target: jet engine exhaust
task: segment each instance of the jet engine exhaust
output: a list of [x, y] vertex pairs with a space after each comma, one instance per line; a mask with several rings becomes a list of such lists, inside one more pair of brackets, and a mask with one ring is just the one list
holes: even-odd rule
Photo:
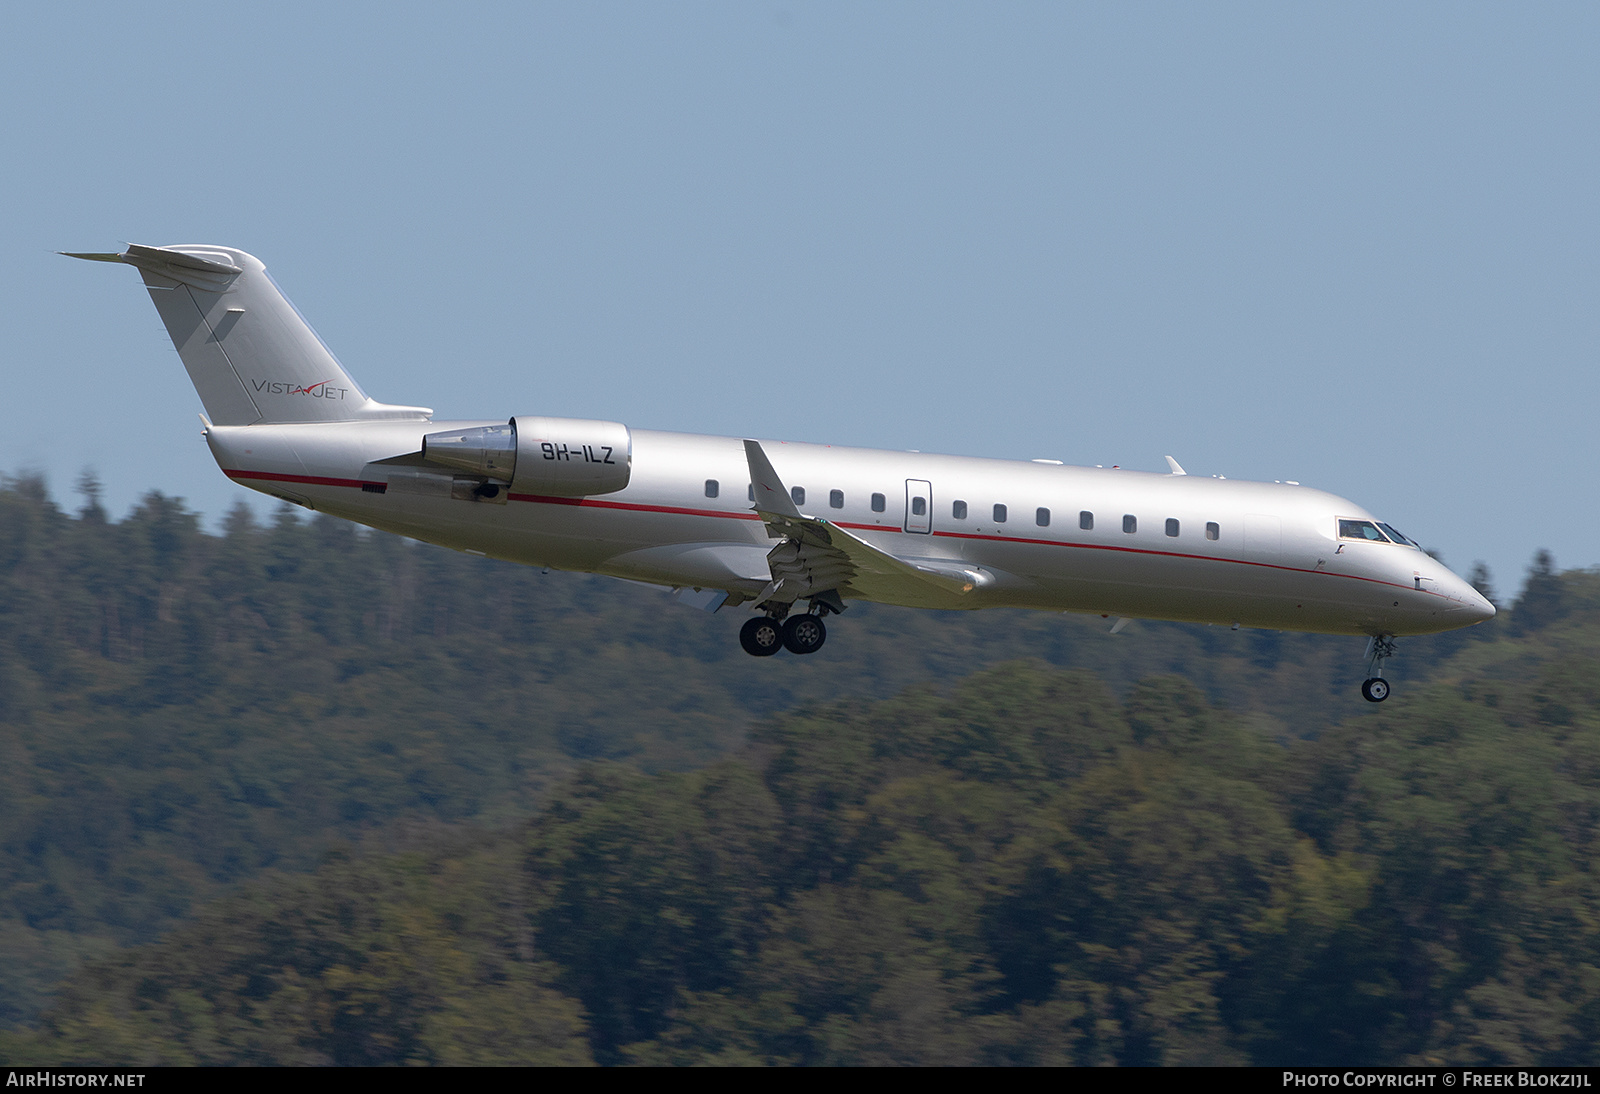
[[516, 427], [514, 422], [501, 426], [488, 426], [426, 434], [422, 441], [422, 453], [425, 460], [509, 483], [513, 480], [517, 458]]

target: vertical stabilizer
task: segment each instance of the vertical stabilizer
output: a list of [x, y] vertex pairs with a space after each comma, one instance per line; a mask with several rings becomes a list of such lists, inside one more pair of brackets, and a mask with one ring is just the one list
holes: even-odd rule
[[272, 280], [260, 260], [233, 248], [204, 245], [157, 247], [134, 245], [117, 254], [69, 254], [73, 257], [130, 264], [139, 271], [212, 422], [220, 425], [428, 418], [429, 408], [384, 405], [368, 398]]

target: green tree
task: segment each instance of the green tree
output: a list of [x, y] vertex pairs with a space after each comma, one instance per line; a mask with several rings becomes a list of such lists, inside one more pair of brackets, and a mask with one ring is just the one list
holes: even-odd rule
[[1525, 634], [1546, 628], [1564, 616], [1568, 609], [1563, 582], [1555, 569], [1553, 558], [1548, 550], [1541, 549], [1535, 555], [1531, 564], [1521, 593], [1516, 603], [1512, 618], [1514, 633]]

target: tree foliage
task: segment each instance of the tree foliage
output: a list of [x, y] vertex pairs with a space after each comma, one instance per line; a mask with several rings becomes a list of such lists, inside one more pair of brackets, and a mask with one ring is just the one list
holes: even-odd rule
[[[123, 522], [61, 515], [35, 483], [0, 489], [0, 775], [1, 993], [16, 1031], [0, 1036], [0, 1058], [19, 1063], [1479, 1063], [1579, 1063], [1600, 1036], [1600, 846], [1600, 574], [1551, 572], [1528, 622], [1462, 642], [1382, 708], [1299, 714], [1319, 703], [1318, 646], [1285, 635], [1279, 660], [1223, 631], [1150, 627], [1131, 643], [1065, 622], [1051, 657], [949, 673], [950, 635], [1020, 653], [979, 620], [851, 610], [868, 657], [751, 667], [731, 646], [725, 625], [586, 580], [553, 580], [286, 514], [263, 528], [241, 510], [213, 537], [179, 503], [154, 494]], [[1296, 673], [1281, 657], [1305, 655], [1298, 698], [1226, 702]], [[661, 618], [686, 620], [660, 643]]]

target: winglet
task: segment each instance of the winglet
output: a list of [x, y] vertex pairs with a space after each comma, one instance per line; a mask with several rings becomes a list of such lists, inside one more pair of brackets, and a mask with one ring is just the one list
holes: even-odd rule
[[776, 514], [780, 516], [799, 519], [801, 515], [758, 441], [745, 438], [744, 443], [754, 494], [754, 511]]
[[1187, 473], [1172, 456], [1168, 455], [1165, 459], [1169, 466], [1173, 475], [1186, 476]]

